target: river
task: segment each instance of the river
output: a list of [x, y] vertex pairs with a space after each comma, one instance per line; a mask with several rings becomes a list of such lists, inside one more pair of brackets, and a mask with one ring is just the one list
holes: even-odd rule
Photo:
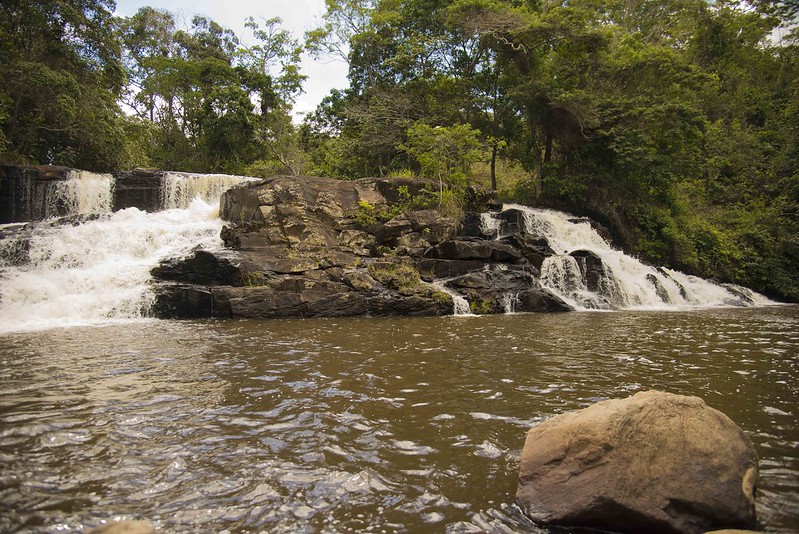
[[374, 318], [270, 321], [160, 321], [143, 319], [102, 326], [85, 326], [0, 334], [0, 532], [75, 532], [113, 518], [147, 519], [164, 532], [543, 532], [523, 518], [513, 503], [520, 452], [527, 428], [550, 416], [651, 388], [698, 396], [733, 419], [756, 443], [761, 472], [757, 496], [757, 516], [767, 532], [799, 532], [799, 306], [671, 311], [630, 311], [431, 318]]

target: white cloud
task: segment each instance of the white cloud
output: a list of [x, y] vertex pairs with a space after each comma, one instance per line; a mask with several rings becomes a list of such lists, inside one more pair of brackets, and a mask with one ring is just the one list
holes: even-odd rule
[[[146, 5], [172, 12], [179, 22], [188, 23], [195, 14], [205, 15], [223, 26], [232, 29], [244, 43], [251, 42], [252, 37], [250, 31], [244, 27], [244, 20], [251, 15], [255, 19], [279, 17], [283, 20], [283, 27], [302, 41], [306, 31], [319, 25], [325, 10], [324, 0], [257, 0], [117, 0], [117, 14], [123, 16], [131, 16], [141, 7]], [[304, 55], [301, 67], [301, 73], [309, 77], [303, 86], [305, 92], [297, 98], [294, 109], [295, 116], [314, 110], [321, 100], [334, 88], [344, 88], [348, 86], [347, 76], [347, 66], [343, 61], [316, 60]]]

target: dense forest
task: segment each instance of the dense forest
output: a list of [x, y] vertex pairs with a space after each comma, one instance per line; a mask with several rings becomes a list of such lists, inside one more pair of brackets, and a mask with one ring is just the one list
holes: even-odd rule
[[[326, 13], [319, 27], [299, 37], [282, 29], [280, 19], [248, 18], [246, 40], [202, 15], [181, 26], [170, 12], [145, 7], [129, 18], [116, 17], [114, 0], [5, 0], [0, 8], [0, 160], [6, 163], [56, 164], [101, 171], [141, 167], [254, 175], [307, 174], [349, 179], [379, 175], [423, 176], [435, 179], [454, 203], [470, 184], [493, 188], [504, 200], [559, 208], [595, 218], [609, 228], [628, 251], [646, 260], [703, 276], [743, 284], [783, 299], [799, 300], [799, 32], [795, 29], [799, 6], [794, 0], [326, 0]], [[349, 64], [349, 88], [334, 91], [298, 125], [291, 108], [305, 81], [299, 67], [303, 51], [321, 59], [337, 57]]]

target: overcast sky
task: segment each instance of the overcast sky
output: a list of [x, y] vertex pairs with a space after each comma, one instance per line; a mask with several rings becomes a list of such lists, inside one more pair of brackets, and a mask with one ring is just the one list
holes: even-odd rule
[[[117, 14], [121, 16], [132, 16], [141, 7], [148, 5], [156, 8], [168, 10], [174, 14], [179, 25], [190, 25], [191, 18], [196, 14], [205, 15], [223, 26], [232, 30], [245, 43], [252, 44], [252, 36], [249, 30], [244, 27], [244, 21], [249, 15], [257, 19], [279, 17], [284, 21], [282, 27], [289, 31], [302, 42], [305, 31], [320, 25], [325, 9], [323, 0], [117, 0]], [[322, 99], [334, 88], [342, 89], [347, 87], [347, 65], [343, 61], [327, 60], [314, 60], [309, 57], [304, 57], [301, 70], [308, 78], [303, 86], [306, 93], [299, 96], [294, 107], [295, 115], [313, 110]]]

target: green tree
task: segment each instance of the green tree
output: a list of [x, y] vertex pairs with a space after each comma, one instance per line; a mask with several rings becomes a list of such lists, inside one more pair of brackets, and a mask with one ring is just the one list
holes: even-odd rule
[[206, 17], [194, 17], [188, 30], [178, 29], [171, 14], [145, 7], [123, 23], [123, 38], [126, 48], [126, 60], [132, 76], [127, 102], [139, 117], [155, 124], [157, 128], [148, 135], [150, 161], [157, 167], [208, 172], [242, 172], [247, 169], [283, 168], [289, 159], [285, 154], [298, 146], [290, 119], [291, 103], [300, 91], [304, 77], [299, 73], [300, 49], [298, 42], [280, 27], [280, 18], [257, 22], [251, 17], [245, 22], [257, 42], [251, 46], [243, 46], [236, 35]]
[[0, 9], [0, 75], [3, 81], [0, 91], [0, 157], [7, 161], [62, 164], [107, 171], [118, 166], [123, 136], [121, 118], [116, 101], [124, 84], [125, 74], [120, 62], [120, 48], [113, 16], [114, 3], [110, 0], [60, 0], [48, 2], [31, 2], [23, 0], [8, 0]]
[[440, 194], [443, 194], [445, 183], [456, 189], [463, 189], [469, 177], [471, 165], [482, 157], [481, 144], [479, 140], [480, 132], [465, 124], [456, 124], [450, 127], [438, 126], [434, 127], [420, 121], [413, 125], [408, 131], [408, 142], [400, 147], [413, 156], [419, 161], [424, 175], [430, 177], [439, 179]]

